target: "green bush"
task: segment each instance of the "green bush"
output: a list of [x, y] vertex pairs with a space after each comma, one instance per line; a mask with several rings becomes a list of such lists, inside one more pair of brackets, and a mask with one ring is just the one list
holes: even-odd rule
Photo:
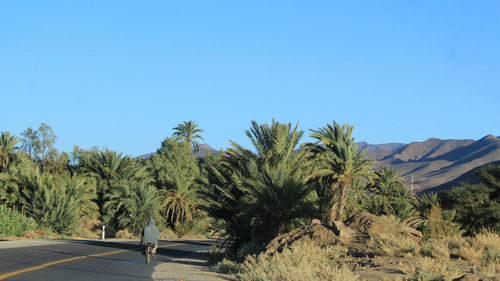
[[18, 236], [22, 235], [22, 233], [26, 231], [30, 231], [35, 230], [37, 226], [36, 222], [32, 219], [26, 217], [19, 213], [7, 208], [3, 206], [0, 206], [0, 235], [5, 236]]

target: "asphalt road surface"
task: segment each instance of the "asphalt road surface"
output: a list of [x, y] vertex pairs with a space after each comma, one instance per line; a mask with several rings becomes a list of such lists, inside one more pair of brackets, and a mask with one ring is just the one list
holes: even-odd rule
[[144, 256], [138, 246], [139, 241], [128, 241], [112, 242], [89, 240], [69, 240], [45, 245], [24, 247], [6, 246], [8, 242], [0, 242], [0, 280], [80, 280], [84, 281], [93, 280], [151, 280], [155, 266], [164, 263], [177, 263], [178, 259], [202, 251], [207, 251], [213, 242], [209, 240], [195, 240], [161, 241], [156, 256], [150, 264], [146, 264]]

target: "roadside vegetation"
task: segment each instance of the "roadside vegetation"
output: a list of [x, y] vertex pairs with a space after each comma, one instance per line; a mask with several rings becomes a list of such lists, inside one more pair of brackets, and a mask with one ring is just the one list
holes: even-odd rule
[[[410, 193], [396, 170], [385, 167], [374, 171], [372, 164], [357, 147], [352, 136], [353, 126], [334, 122], [310, 131], [310, 137], [316, 142], [302, 143], [305, 133], [296, 125], [274, 121], [270, 124], [252, 123], [246, 133], [252, 146], [248, 148], [232, 141], [230, 148], [217, 154], [195, 157], [203, 132], [194, 121], [183, 122], [175, 127], [172, 135], [161, 141], [156, 154], [146, 159], [138, 159], [104, 148], [81, 149], [76, 145], [71, 153], [57, 151], [54, 147], [56, 136], [50, 127], [42, 123], [38, 129], [27, 128], [19, 137], [2, 131], [0, 139], [0, 237], [20, 236], [28, 238], [47, 237], [99, 237], [101, 225], [106, 225], [107, 237], [136, 238], [150, 217], [157, 221], [163, 238], [182, 237], [222, 237], [225, 246], [214, 250], [214, 269], [229, 273], [237, 280], [379, 280], [381, 272], [393, 272], [395, 280], [450, 280], [469, 274], [491, 277], [500, 273], [500, 166], [489, 166], [477, 172], [482, 183], [458, 186], [440, 194], [430, 193], [415, 195]], [[293, 234], [299, 243], [283, 244]], [[281, 244], [275, 250], [269, 247], [275, 244]]]

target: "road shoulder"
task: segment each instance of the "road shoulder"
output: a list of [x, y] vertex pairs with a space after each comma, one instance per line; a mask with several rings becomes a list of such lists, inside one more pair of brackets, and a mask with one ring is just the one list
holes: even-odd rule
[[209, 255], [207, 251], [203, 251], [199, 252], [193, 253], [184, 257], [173, 259], [168, 262], [164, 262], [156, 266], [153, 273], [152, 278], [157, 281], [166, 280], [200, 281], [220, 281], [229, 280], [224, 275], [211, 271], [210, 270], [207, 265]]

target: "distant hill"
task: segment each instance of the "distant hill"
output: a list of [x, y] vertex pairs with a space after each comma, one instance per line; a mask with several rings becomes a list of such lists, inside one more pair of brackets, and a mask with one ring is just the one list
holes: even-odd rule
[[410, 184], [412, 173], [414, 180], [414, 187], [417, 192], [429, 189], [436, 190], [451, 187], [450, 182], [458, 184], [457, 179], [463, 175], [477, 168], [496, 161], [500, 161], [500, 138], [489, 135], [479, 140], [443, 140], [433, 138], [423, 142], [414, 142], [395, 149], [387, 150], [373, 150], [366, 153], [366, 157], [376, 161], [375, 167], [388, 166], [399, 170], [399, 175], [405, 179], [407, 184]]
[[383, 150], [392, 150], [397, 149], [405, 145], [404, 143], [397, 143], [377, 144], [369, 144], [366, 142], [359, 142], [358, 144], [357, 142], [358, 148], [359, 150], [365, 149], [369, 152], [375, 152]]

